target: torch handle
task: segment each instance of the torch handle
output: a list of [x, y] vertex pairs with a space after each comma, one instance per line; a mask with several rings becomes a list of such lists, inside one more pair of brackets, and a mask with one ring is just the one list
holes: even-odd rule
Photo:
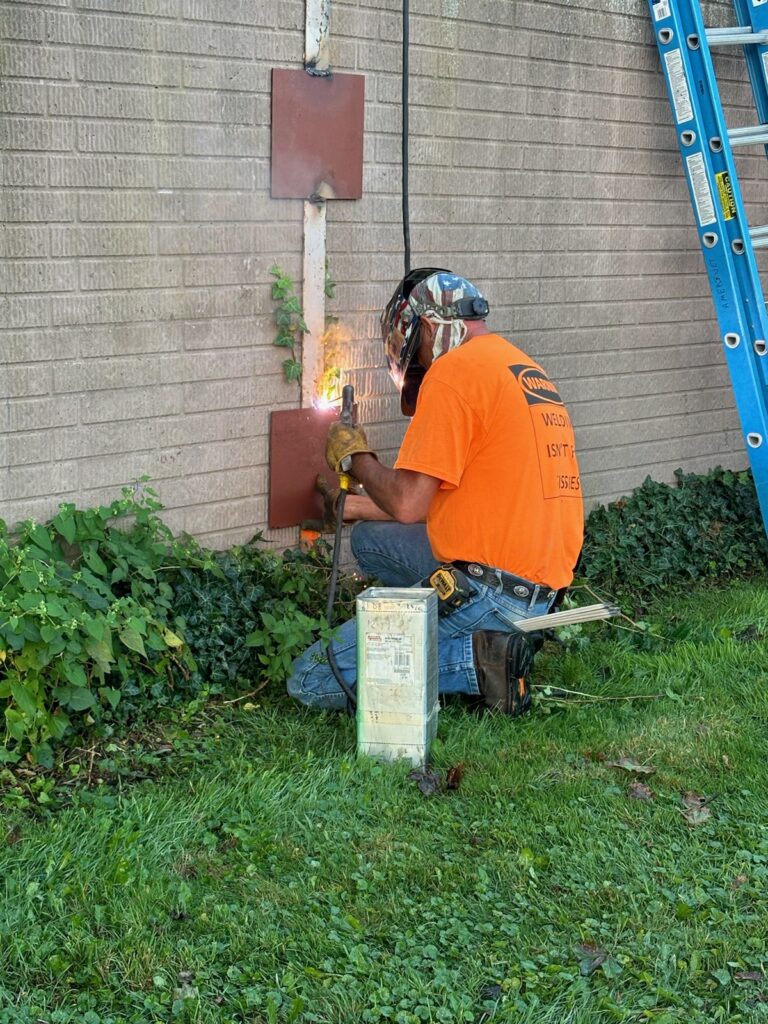
[[354, 387], [350, 384], [344, 386], [342, 393], [342, 400], [340, 418], [340, 422], [346, 426], [350, 426], [354, 425]]

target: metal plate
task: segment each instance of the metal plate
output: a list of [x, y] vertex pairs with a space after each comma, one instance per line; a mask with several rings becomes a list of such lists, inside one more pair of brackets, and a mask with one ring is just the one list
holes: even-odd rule
[[316, 478], [319, 473], [323, 474], [331, 486], [338, 486], [338, 477], [328, 468], [324, 453], [329, 424], [338, 417], [338, 409], [321, 410], [301, 409], [271, 412], [270, 437], [269, 525], [273, 529], [295, 526], [306, 520], [322, 518], [322, 499], [315, 489]]
[[329, 77], [310, 76], [305, 70], [277, 69], [272, 70], [272, 120], [271, 195], [275, 198], [306, 198], [318, 194], [326, 199], [359, 199], [362, 195], [364, 100], [364, 76], [335, 74]]

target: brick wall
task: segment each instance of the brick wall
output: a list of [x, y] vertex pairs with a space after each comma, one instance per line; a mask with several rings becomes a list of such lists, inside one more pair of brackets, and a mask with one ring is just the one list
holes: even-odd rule
[[[269, 411], [298, 405], [297, 387], [283, 382], [271, 319], [269, 267], [277, 260], [295, 279], [301, 278], [302, 202], [269, 198], [270, 68], [301, 66], [304, 6], [300, 0], [1, 0], [0, 144], [4, 159], [0, 360], [0, 518], [47, 517], [61, 499], [91, 504], [112, 499], [123, 485], [149, 474], [168, 509], [168, 521], [218, 546], [243, 540], [266, 524]], [[746, 463], [644, 0], [412, 0], [411, 206], [413, 263], [442, 262], [480, 283], [492, 304], [490, 323], [540, 360], [558, 382], [575, 419], [587, 494], [601, 501], [629, 490], [648, 474], [667, 480], [678, 465], [690, 470]], [[331, 26], [333, 67], [367, 75], [364, 199], [328, 204], [329, 268], [338, 285], [331, 307], [350, 334], [342, 353], [374, 445], [393, 454], [405, 427], [381, 360], [377, 313], [403, 269], [400, 206], [400, 0], [333, 0]], [[748, 101], [739, 59], [718, 62], [734, 123], [749, 123]], [[758, 176], [762, 156], [741, 159], [745, 193], [760, 203], [768, 196]], [[728, 23], [728, 7], [710, 4], [712, 23]], [[268, 535], [276, 544], [294, 540], [292, 530]]]

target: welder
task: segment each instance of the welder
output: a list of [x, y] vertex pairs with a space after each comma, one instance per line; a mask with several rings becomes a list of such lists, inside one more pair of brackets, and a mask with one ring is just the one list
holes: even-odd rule
[[[412, 270], [398, 285], [380, 320], [389, 372], [399, 390], [402, 414], [412, 417], [393, 468], [383, 465], [369, 446], [362, 427], [334, 422], [329, 431], [325, 456], [333, 471], [348, 473], [363, 486], [365, 494], [347, 496], [344, 516], [357, 521], [351, 536], [352, 550], [363, 573], [391, 587], [433, 586], [438, 595], [439, 693], [466, 695], [484, 709], [517, 716], [530, 708], [531, 639], [512, 625], [518, 619], [546, 614], [572, 577], [583, 539], [583, 505], [572, 423], [556, 387], [539, 363], [487, 326], [488, 304], [480, 290], [467, 280], [439, 267]], [[288, 693], [310, 706], [343, 709], [347, 700], [317, 643], [295, 661]], [[344, 680], [353, 687], [356, 671], [355, 622], [351, 619], [340, 626], [332, 648]]]

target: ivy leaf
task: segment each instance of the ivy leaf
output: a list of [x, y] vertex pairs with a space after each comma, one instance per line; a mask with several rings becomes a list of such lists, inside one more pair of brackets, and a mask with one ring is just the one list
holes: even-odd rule
[[26, 721], [20, 712], [12, 708], [8, 707], [5, 712], [6, 727], [11, 737], [17, 741], [21, 742], [26, 737], [27, 729]]
[[14, 700], [21, 710], [28, 718], [33, 719], [36, 717], [38, 706], [34, 696], [23, 682], [19, 681], [11, 681], [11, 693]]
[[98, 641], [102, 640], [104, 637], [106, 624], [103, 620], [90, 617], [85, 617], [83, 621], [83, 625], [87, 633], [94, 639]]
[[71, 514], [62, 509], [56, 517], [52, 520], [52, 524], [59, 533], [71, 545], [75, 543], [76, 535], [76, 524]]
[[128, 648], [146, 657], [146, 652], [143, 639], [139, 633], [135, 629], [125, 628], [118, 635], [123, 644]]
[[34, 762], [50, 770], [53, 766], [53, 751], [51, 747], [46, 741], [37, 745], [33, 745], [30, 752]]
[[101, 558], [95, 548], [89, 546], [83, 553], [83, 559], [91, 570], [98, 575], [106, 575], [108, 572], [107, 566]]
[[113, 709], [116, 708], [120, 701], [122, 696], [119, 690], [109, 687], [101, 687], [99, 690], [100, 697], [108, 702]]
[[179, 648], [183, 646], [183, 640], [178, 635], [168, 628], [163, 631], [163, 638], [168, 647], [175, 648]]
[[641, 764], [631, 757], [623, 757], [608, 764], [612, 767], [616, 767], [631, 773], [648, 775], [656, 773], [656, 767]]
[[38, 573], [31, 569], [24, 569], [19, 574], [19, 582], [25, 591], [38, 591], [39, 583]]
[[76, 662], [64, 661], [62, 666], [64, 674], [68, 681], [73, 685], [77, 687], [83, 687], [87, 685], [87, 677], [84, 669], [82, 665]]
[[60, 711], [55, 714], [46, 713], [45, 718], [46, 727], [49, 734], [53, 739], [61, 739], [66, 733], [71, 724], [67, 715]]
[[94, 694], [88, 687], [72, 687], [67, 703], [69, 707], [76, 711], [80, 711], [92, 708], [97, 702]]
[[112, 663], [114, 662], [114, 657], [110, 645], [104, 640], [99, 640], [91, 639], [86, 644], [86, 650], [94, 660], [99, 668], [104, 672], [108, 672]]
[[293, 359], [287, 359], [282, 364], [286, 378], [289, 382], [301, 380], [302, 372], [302, 368], [301, 363]]
[[48, 553], [52, 553], [52, 542], [48, 531], [43, 526], [38, 524], [30, 532], [29, 536], [31, 541], [44, 551]]

